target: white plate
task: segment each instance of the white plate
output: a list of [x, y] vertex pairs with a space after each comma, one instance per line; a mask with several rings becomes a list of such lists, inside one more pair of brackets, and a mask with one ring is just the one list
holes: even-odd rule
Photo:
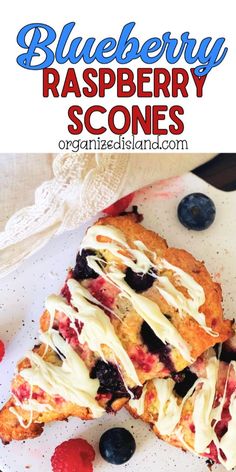
[[[215, 189], [190, 173], [182, 177], [160, 182], [137, 192], [132, 203], [138, 205], [140, 211], [144, 216], [144, 225], [155, 230], [165, 237], [170, 245], [187, 249], [197, 258], [205, 261], [208, 268], [218, 282], [222, 282], [225, 312], [228, 317], [233, 317], [235, 308], [234, 297], [236, 273], [236, 247], [235, 243], [236, 225], [235, 213], [236, 201], [236, 192], [226, 193]], [[72, 417], [68, 422], [59, 422], [46, 426], [42, 437], [24, 442], [13, 442], [6, 446], [0, 445], [0, 472], [24, 472], [28, 469], [32, 472], [50, 472], [50, 458], [56, 445], [69, 438], [81, 436], [89, 440], [97, 452], [94, 467], [95, 472], [119, 471], [140, 472], [144, 471], [175, 472], [203, 472], [207, 471], [205, 461], [189, 453], [184, 453], [157, 440], [146, 424], [132, 419], [125, 410], [115, 416], [107, 415], [102, 419], [84, 422]], [[9, 386], [15, 367], [16, 361], [22, 357], [27, 349], [33, 346], [37, 338], [38, 321], [44, 305], [44, 299], [52, 292], [57, 292], [62, 285], [66, 274], [66, 268], [74, 263], [81, 239], [88, 225], [77, 230], [54, 238], [48, 245], [26, 261], [14, 272], [1, 281], [0, 292], [0, 338], [6, 343], [6, 355], [0, 365], [0, 396], [2, 406], [9, 396]], [[201, 232], [188, 231], [179, 222], [176, 215], [176, 210], [179, 200], [192, 191], [199, 191], [211, 196], [217, 207], [216, 221], [208, 230]], [[125, 466], [113, 466], [108, 464], [99, 456], [98, 443], [102, 432], [114, 426], [124, 426], [133, 432], [137, 445], [137, 450], [133, 457]], [[217, 471], [223, 470], [220, 466]]]

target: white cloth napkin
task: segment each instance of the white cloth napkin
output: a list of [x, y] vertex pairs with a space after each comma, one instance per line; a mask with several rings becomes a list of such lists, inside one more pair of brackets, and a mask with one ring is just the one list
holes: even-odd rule
[[[53, 178], [42, 183], [35, 191], [35, 203], [16, 212], [8, 221], [4, 230], [0, 234], [0, 278], [12, 270], [21, 262], [40, 248], [52, 237], [56, 234], [76, 228], [82, 223], [120, 198], [138, 189], [161, 179], [167, 178], [182, 174], [205, 162], [214, 156], [213, 154], [66, 154], [56, 156], [53, 162]], [[14, 196], [14, 178], [17, 179], [17, 162], [21, 160], [15, 155], [14, 168], [15, 176], [7, 172], [7, 164], [2, 155], [0, 159], [0, 165], [4, 170], [9, 182], [4, 184], [11, 184], [12, 192], [10, 201], [12, 205], [19, 196], [24, 195], [24, 188], [20, 189], [16, 184], [17, 191]], [[24, 180], [28, 187], [32, 174], [33, 157], [31, 157], [31, 165], [24, 167]], [[42, 158], [42, 176], [44, 172], [43, 164], [48, 163], [49, 158], [46, 154], [46, 160]], [[4, 198], [4, 205], [6, 210], [7, 203]], [[40, 160], [37, 164], [40, 170]]]

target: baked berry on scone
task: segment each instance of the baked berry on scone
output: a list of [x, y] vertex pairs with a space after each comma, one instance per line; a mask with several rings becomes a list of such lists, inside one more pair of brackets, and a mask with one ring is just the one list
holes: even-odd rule
[[195, 260], [193, 256], [183, 250], [168, 248], [166, 242], [157, 234], [142, 227], [137, 221], [136, 215], [103, 218], [95, 225], [89, 229], [82, 243], [82, 247], [73, 275], [96, 298], [100, 301], [108, 312], [112, 323], [129, 356], [132, 360], [141, 383], [151, 378], [168, 376], [171, 372], [178, 372], [188, 365], [210, 346], [229, 338], [231, 331], [231, 322], [223, 320], [220, 286], [213, 282], [203, 263]]
[[195, 260], [193, 256], [183, 250], [168, 248], [166, 242], [158, 235], [140, 225], [136, 213], [122, 216], [103, 218], [89, 228], [82, 242], [74, 269], [69, 270], [67, 279], [60, 295], [49, 296], [46, 302], [46, 309], [40, 320], [40, 343], [18, 365], [18, 373], [12, 382], [12, 397], [0, 413], [0, 437], [5, 441], [40, 435], [42, 424], [56, 419], [60, 420], [72, 415], [87, 419], [99, 417], [106, 411], [117, 411], [131, 398], [138, 398], [141, 394], [143, 384], [148, 380], [167, 377], [182, 370], [189, 365], [206, 349], [228, 338], [231, 334], [231, 322], [223, 320], [220, 286], [213, 282], [203, 263]]
[[211, 348], [197, 359], [193, 365], [167, 379], [156, 379], [145, 383], [141, 397], [137, 400], [130, 400], [127, 408], [134, 417], [139, 417], [150, 424], [153, 430], [158, 437], [173, 445], [192, 452], [209, 459], [213, 462], [222, 464], [229, 470], [236, 466], [236, 453], [235, 449], [236, 433], [236, 336], [216, 348]]

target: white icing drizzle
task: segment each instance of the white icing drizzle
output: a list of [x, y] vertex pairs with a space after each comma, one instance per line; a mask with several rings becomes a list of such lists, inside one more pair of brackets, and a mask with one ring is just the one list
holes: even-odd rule
[[13, 399], [14, 397], [14, 402], [15, 406], [20, 406], [20, 408], [25, 409], [25, 410], [30, 412], [30, 415], [28, 421], [24, 419], [20, 413], [13, 407], [10, 407], [9, 410], [12, 413], [16, 416], [21, 426], [25, 429], [26, 429], [31, 425], [33, 418], [33, 410], [34, 409], [30, 408], [32, 397], [33, 390], [31, 384], [30, 387], [30, 394], [29, 398], [25, 401], [21, 402], [15, 394], [16, 393], [12, 393]]
[[33, 390], [31, 384], [30, 387], [30, 395], [28, 399], [24, 400], [22, 403], [14, 393], [12, 395], [14, 399], [14, 403], [16, 407], [19, 407], [25, 410], [30, 412], [29, 420], [25, 422], [25, 421], [21, 415], [14, 407], [10, 407], [9, 410], [12, 413], [17, 417], [20, 424], [24, 429], [26, 429], [31, 425], [33, 418], [33, 412], [36, 411], [40, 413], [46, 411], [53, 410], [53, 407], [51, 405], [44, 403], [40, 403], [34, 399], [32, 398]]
[[[42, 412], [49, 411], [53, 411], [53, 407], [49, 404], [43, 403], [41, 403], [36, 400], [32, 398], [30, 399], [28, 399], [26, 403], [25, 401], [23, 407], [24, 410]], [[21, 404], [20, 401], [18, 406], [22, 407], [22, 402]], [[17, 403], [16, 404], [17, 406]]]
[[[219, 441], [216, 434], [214, 434], [214, 442], [217, 448], [219, 460], [224, 467], [229, 470], [236, 465], [235, 435], [236, 427], [236, 392], [234, 392], [230, 398], [229, 411], [231, 418], [227, 425], [227, 431]], [[225, 384], [224, 392], [222, 398], [218, 407], [213, 410], [213, 417], [215, 421], [214, 424], [214, 430], [216, 429], [217, 423], [221, 421], [221, 417], [226, 398], [227, 388], [231, 369], [233, 368], [236, 374], [236, 361], [231, 361], [228, 368], [227, 376]], [[222, 458], [221, 451], [225, 454], [226, 459]]]
[[[228, 470], [232, 469], [236, 464], [235, 434], [236, 430], [236, 390], [231, 396], [229, 406], [229, 411], [231, 418], [227, 424], [227, 430], [220, 440], [218, 438], [215, 432], [217, 424], [221, 421], [221, 417], [226, 398], [227, 389], [231, 368], [233, 367], [236, 374], [236, 361], [231, 361], [229, 365], [225, 385], [224, 392], [218, 407], [214, 408], [210, 413], [208, 411], [209, 421], [207, 426], [207, 415], [205, 415], [205, 424], [202, 429], [198, 427], [198, 435], [197, 446], [195, 441], [194, 447], [197, 452], [204, 453], [209, 452], [209, 444], [213, 440], [218, 452], [218, 458], [221, 464]], [[204, 417], [201, 412], [200, 418], [197, 418], [197, 410], [196, 412], [195, 427], [200, 424], [201, 425], [204, 421]], [[215, 376], [214, 370], [209, 370], [208, 376]], [[221, 451], [222, 451], [226, 459], [222, 457]], [[210, 395], [211, 399], [209, 403], [212, 401], [212, 395]], [[201, 434], [203, 435], [201, 440]]]
[[212, 414], [213, 404], [215, 396], [217, 377], [218, 377], [219, 361], [215, 357], [211, 357], [208, 361], [206, 367], [206, 378], [201, 378], [202, 386], [197, 393], [194, 403], [193, 417], [193, 421], [195, 426], [195, 431], [194, 448], [196, 452], [201, 453], [205, 452], [213, 437], [213, 429], [211, 425], [212, 421]]
[[[142, 272], [147, 273], [153, 265], [153, 264], [143, 251], [145, 246], [141, 241], [136, 241], [133, 243], [143, 249], [141, 250], [131, 249], [127, 243], [124, 234], [118, 229], [112, 226], [108, 225], [95, 225], [90, 227], [85, 235], [81, 244], [81, 249], [87, 249], [87, 248], [99, 250], [108, 250], [116, 257], [120, 259], [123, 263], [129, 267], [135, 272]], [[106, 237], [112, 240], [109, 242], [102, 242], [97, 240], [98, 237]], [[126, 256], [120, 251], [125, 250], [129, 253], [131, 257]], [[140, 242], [143, 245], [140, 246]]]
[[[218, 456], [221, 463], [229, 470], [234, 467], [235, 467], [236, 463], [236, 450], [235, 446], [236, 428], [236, 393], [235, 391], [231, 398], [229, 407], [229, 411], [231, 418], [227, 425], [227, 431], [220, 440], [217, 445], [218, 447]], [[226, 460], [223, 459], [220, 453], [219, 449], [221, 449], [226, 457]]]
[[198, 324], [209, 334], [213, 336], [218, 336], [218, 333], [214, 332], [211, 328], [206, 326], [205, 316], [203, 312], [199, 312], [200, 307], [205, 303], [205, 295], [202, 286], [197, 283], [194, 278], [179, 268], [171, 264], [165, 259], [161, 258], [158, 265], [159, 270], [164, 270], [162, 269], [171, 270], [173, 273], [177, 282], [186, 289], [190, 297], [191, 298], [186, 298], [170, 281], [167, 276], [157, 276], [159, 284], [158, 289], [168, 303], [178, 309], [178, 311], [182, 317], [186, 313], [197, 321]]
[[24, 410], [30, 412], [30, 416], [28, 421], [26, 423], [23, 419], [20, 413], [16, 411], [15, 407], [10, 407], [9, 410], [11, 412], [16, 416], [21, 426], [25, 429], [26, 429], [31, 425], [33, 418], [33, 412], [35, 411], [41, 413], [45, 412], [46, 411], [52, 411], [53, 409], [54, 408], [50, 405], [45, 403], [39, 403], [37, 400], [30, 398], [26, 401], [24, 401], [24, 403], [19, 402], [17, 398], [15, 396], [15, 406], [18, 406]]
[[170, 435], [176, 433], [176, 428], [180, 420], [183, 407], [188, 398], [192, 395], [197, 386], [200, 385], [200, 388], [196, 391], [194, 401], [193, 412], [192, 416], [195, 427], [195, 439], [194, 450], [199, 453], [204, 453], [212, 439], [213, 431], [211, 426], [212, 416], [212, 409], [215, 395], [215, 391], [217, 378], [219, 361], [215, 357], [211, 357], [207, 362], [206, 371], [206, 377], [198, 378], [181, 401], [177, 400], [177, 396], [173, 392], [175, 382], [171, 379], [156, 379], [153, 381], [157, 392], [158, 400], [158, 419], [155, 424], [157, 428], [162, 435]]
[[185, 442], [184, 437], [184, 435], [181, 426], [179, 426], [175, 431], [175, 435], [180, 442], [181, 442], [185, 449], [186, 450], [187, 450], [198, 456], [198, 454], [190, 445]]
[[[76, 331], [80, 343], [87, 343], [90, 349], [98, 353], [104, 361], [106, 361], [102, 348], [105, 343], [113, 352], [115, 362], [119, 360], [127, 375], [136, 385], [141, 385], [135, 369], [131, 360], [122, 345], [109, 318], [98, 305], [98, 301], [76, 280], [70, 278], [68, 285], [71, 295], [71, 306], [62, 296], [52, 295], [46, 300], [46, 307], [50, 315], [50, 323], [48, 331], [41, 333], [40, 339], [45, 345], [50, 347], [60, 355], [62, 362], [62, 366], [56, 366], [44, 360], [44, 358], [33, 352], [29, 352], [27, 356], [31, 363], [31, 367], [20, 372], [21, 376], [32, 386], [36, 385], [50, 395], [59, 395], [67, 401], [90, 408], [94, 417], [99, 417], [105, 411], [99, 405], [95, 398], [99, 385], [99, 381], [95, 379], [90, 379], [88, 370], [84, 362], [68, 343], [52, 327], [56, 310], [63, 312], [70, 320], [72, 328]], [[25, 427], [29, 427], [32, 422], [33, 412], [38, 409], [30, 398], [21, 404], [22, 409], [31, 411], [30, 419], [26, 425], [21, 415], [12, 407], [12, 412], [20, 419], [20, 424]], [[76, 319], [83, 323], [83, 330], [79, 333], [76, 324]], [[46, 410], [48, 405], [41, 405], [40, 411]]]
[[[157, 288], [168, 303], [178, 310], [181, 317], [188, 315], [195, 319], [202, 328], [209, 334], [213, 336], [219, 335], [207, 326], [204, 313], [199, 312], [200, 307], [205, 303], [205, 296], [203, 288], [195, 281], [193, 277], [186, 273], [181, 269], [171, 264], [163, 258], [158, 258], [156, 254], [148, 249], [142, 241], [133, 241], [138, 249], [133, 249], [129, 246], [123, 233], [118, 229], [112, 226], [106, 225], [96, 225], [89, 228], [83, 240], [81, 247], [85, 249], [102, 250], [107, 250], [129, 267], [135, 272], [150, 273], [157, 279]], [[97, 263], [99, 259], [97, 256], [87, 256], [88, 265], [104, 278], [112, 282], [122, 290], [122, 294], [128, 295], [128, 297], [140, 315], [143, 316], [145, 300], [147, 300], [145, 311], [150, 312], [150, 305], [152, 304], [152, 311], [155, 308], [156, 315], [159, 319], [159, 326], [154, 329], [153, 324], [154, 319], [144, 319], [152, 328], [157, 336], [164, 342], [168, 342], [177, 348], [185, 359], [190, 361], [190, 357], [189, 348], [183, 339], [175, 329], [168, 328], [165, 334], [160, 326], [160, 320], [162, 327], [169, 324], [173, 327], [172, 322], [164, 323], [164, 317], [156, 303], [152, 302], [142, 295], [139, 295], [126, 284], [122, 278], [123, 273], [117, 269], [115, 261], [109, 263], [109, 271], [105, 272], [103, 267]], [[190, 298], [186, 298], [183, 293], [176, 288], [166, 276], [161, 273], [166, 270], [172, 270], [177, 283], [186, 288]], [[153, 254], [154, 262], [152, 262], [144, 252]], [[103, 237], [109, 238], [109, 242], [99, 241]], [[158, 275], [155, 275], [151, 268], [157, 269]], [[122, 250], [128, 252], [129, 256], [122, 254]], [[168, 337], [164, 336], [168, 333]]]
[[[30, 416], [28, 421], [26, 423], [25, 421], [20, 413], [16, 411], [17, 410], [13, 407], [11, 407], [10, 406], [9, 411], [17, 417], [19, 423], [24, 429], [28, 429], [30, 426], [32, 422], [33, 418], [33, 409], [30, 410]], [[23, 403], [21, 406], [22, 409], [25, 409]]]
[[[98, 380], [90, 379], [88, 369], [80, 357], [52, 326], [56, 309], [62, 311], [70, 320], [71, 326], [75, 331], [81, 343], [87, 343], [90, 349], [96, 352], [106, 361], [103, 350], [101, 345], [107, 345], [113, 352], [115, 361], [119, 361], [129, 378], [137, 385], [141, 385], [134, 367], [115, 332], [109, 318], [102, 309], [100, 303], [77, 281], [71, 279], [67, 281], [71, 296], [71, 306], [62, 297], [54, 295], [48, 298], [46, 305], [51, 317], [48, 332], [41, 333], [40, 340], [60, 355], [62, 362], [61, 367], [51, 364], [32, 351], [28, 354], [31, 364], [31, 368], [22, 370], [20, 374], [28, 381], [31, 386], [36, 385], [49, 394], [54, 395], [58, 394], [66, 400], [91, 409], [94, 417], [100, 417], [104, 410], [99, 405], [95, 398], [99, 384]], [[138, 249], [130, 248], [123, 233], [113, 226], [95, 225], [89, 229], [81, 245], [81, 249], [107, 250], [135, 272], [150, 273], [157, 279], [157, 286], [161, 294], [174, 308], [178, 309], [180, 316], [190, 315], [211, 335], [215, 334], [206, 326], [204, 314], [199, 312], [199, 308], [204, 304], [205, 296], [202, 287], [190, 276], [164, 259], [159, 258], [140, 241], [133, 242]], [[160, 310], [158, 304], [131, 289], [124, 279], [124, 273], [117, 268], [115, 261], [108, 263], [109, 269], [107, 273], [99, 262], [99, 256], [87, 256], [88, 265], [104, 278], [121, 290], [121, 296], [125, 296], [133, 305], [135, 309], [164, 343], [168, 343], [177, 348], [182, 355], [188, 362], [192, 362], [189, 347], [173, 325]], [[186, 288], [190, 298], [186, 298], [170, 281], [166, 276], [161, 274], [165, 270], [171, 270], [176, 278], [176, 282]], [[37, 408], [31, 398], [21, 407], [31, 411], [31, 422], [33, 413]], [[138, 408], [140, 412], [143, 408], [145, 396], [143, 393]], [[76, 320], [83, 322], [83, 329], [79, 332], [76, 325]], [[110, 242], [98, 241], [99, 236], [109, 238]], [[153, 262], [148, 258], [147, 253], [152, 254]], [[151, 271], [154, 267], [157, 271], [158, 275]], [[21, 417], [21, 425], [25, 423]], [[16, 417], [20, 415], [15, 411]]]
[[[227, 389], [229, 377], [233, 361], [231, 361], [228, 366], [227, 374], [225, 383], [224, 390], [222, 397], [219, 402], [219, 405], [213, 409], [212, 416], [215, 422], [214, 426], [216, 423], [216, 422], [220, 421], [222, 413], [226, 398]], [[220, 357], [219, 353], [218, 356], [219, 357]]]
[[[189, 312], [193, 311], [197, 311], [200, 307], [200, 306], [204, 304], [205, 300], [204, 290], [203, 290], [202, 286], [197, 283], [193, 278], [193, 277], [186, 273], [182, 269], [171, 264], [165, 259], [161, 258], [160, 261], [159, 268], [163, 268], [167, 270], [171, 270], [174, 274], [177, 280], [182, 286], [186, 288], [191, 298], [191, 301], [189, 305]], [[198, 321], [200, 325], [204, 323], [204, 314], [200, 312], [199, 317]]]
[[141, 416], [144, 414], [145, 408], [145, 398], [147, 391], [147, 384], [145, 384], [143, 388], [142, 393], [139, 399], [133, 399], [129, 400], [129, 404], [131, 407], [131, 408], [135, 409], [138, 415]]
[[180, 420], [183, 407], [188, 398], [191, 396], [196, 387], [197, 383], [199, 383], [199, 380], [197, 380], [181, 401], [173, 394], [173, 391], [175, 384], [174, 380], [169, 378], [170, 379], [155, 379], [153, 382], [157, 392], [158, 400], [158, 419], [155, 424], [159, 431], [163, 435], [169, 435], [173, 433]]
[[[236, 374], [236, 362], [232, 361], [229, 366], [223, 395], [219, 404], [216, 408], [213, 408], [215, 397], [216, 387], [219, 369], [219, 361], [214, 355], [208, 359], [206, 366], [206, 377], [199, 377], [180, 403], [177, 402], [177, 398], [173, 392], [174, 382], [172, 379], [155, 379], [153, 382], [157, 391], [158, 401], [158, 420], [154, 423], [160, 433], [168, 436], [175, 435], [183, 445], [185, 449], [197, 454], [203, 455], [210, 452], [209, 445], [213, 441], [217, 448], [218, 452], [218, 458], [221, 464], [229, 470], [236, 466], [236, 451], [235, 447], [236, 427], [236, 390], [232, 395], [230, 399], [229, 410], [231, 417], [227, 424], [227, 431], [220, 440], [217, 437], [215, 431], [217, 423], [221, 421], [221, 416], [225, 402], [230, 370], [233, 366]], [[193, 393], [195, 389], [192, 418], [195, 427], [194, 442], [193, 448], [184, 440], [184, 435], [183, 428], [178, 424], [180, 420], [183, 407], [186, 401]], [[130, 405], [135, 408], [136, 399]], [[222, 458], [221, 450], [226, 458]], [[141, 415], [145, 412], [141, 409]]]
[[46, 333], [42, 333], [40, 337], [41, 341], [46, 343], [56, 351], [62, 353], [63, 359], [61, 366], [54, 365], [46, 361], [35, 352], [29, 352], [27, 355], [31, 363], [31, 367], [26, 369], [21, 370], [20, 374], [31, 386], [36, 385], [50, 395], [59, 395], [65, 400], [90, 409], [95, 417], [101, 416], [104, 410], [100, 407], [95, 399], [96, 394], [99, 384], [98, 380], [94, 379], [90, 379], [88, 370], [84, 363], [77, 354], [66, 341], [65, 342], [58, 332], [53, 329]]
[[112, 283], [122, 291], [122, 295], [129, 299], [137, 313], [146, 321], [155, 333], [162, 341], [164, 343], [168, 343], [177, 348], [184, 358], [189, 362], [193, 362], [193, 358], [191, 357], [188, 345], [173, 325], [161, 311], [159, 307], [156, 303], [144, 296], [135, 292], [124, 280], [125, 274], [118, 269], [113, 268], [110, 272], [104, 273], [100, 266], [96, 261], [96, 256], [88, 256], [87, 258], [89, 266], [105, 279]]
[[123, 347], [121, 342], [116, 334], [113, 326], [109, 318], [99, 306], [93, 304], [89, 300], [93, 301], [93, 298], [87, 289], [83, 287], [80, 283], [73, 279], [69, 279], [67, 283], [71, 294], [71, 302], [72, 306], [67, 303], [62, 297], [53, 295], [48, 298], [46, 305], [51, 315], [54, 316], [55, 310], [61, 311], [68, 316], [72, 323], [72, 327], [76, 328], [75, 321], [76, 319], [84, 323], [81, 333], [77, 333], [80, 342], [85, 343], [86, 342], [91, 350], [97, 352], [104, 361], [106, 361], [102, 348], [102, 345], [107, 345], [113, 352], [115, 359], [120, 361], [128, 377], [137, 385], [141, 385], [133, 364], [127, 353]]

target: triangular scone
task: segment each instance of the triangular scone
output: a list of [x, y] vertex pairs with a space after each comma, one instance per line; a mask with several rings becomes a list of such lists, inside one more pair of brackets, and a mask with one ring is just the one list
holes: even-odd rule
[[0, 437], [5, 441], [35, 436], [41, 432], [40, 424], [74, 415], [84, 419], [100, 417], [104, 411], [117, 411], [132, 397], [139, 397], [142, 391], [142, 385], [147, 380], [166, 377], [188, 366], [207, 348], [228, 338], [231, 334], [231, 321], [223, 321], [220, 286], [213, 282], [203, 263], [197, 261], [186, 251], [167, 248], [166, 242], [159, 236], [139, 225], [137, 215], [102, 218], [86, 232], [74, 269], [69, 271], [67, 279], [60, 296], [52, 295], [46, 300], [46, 309], [40, 320], [40, 345], [35, 347], [18, 366], [18, 373], [12, 383], [12, 398], [0, 413]]
[[160, 438], [174, 446], [193, 452], [198, 455], [205, 457], [216, 463], [220, 463], [230, 470], [236, 466], [236, 453], [235, 449], [236, 433], [236, 335], [216, 350], [211, 348], [199, 357], [192, 366], [177, 374], [175, 378], [157, 379], [147, 382], [139, 399], [130, 401], [126, 409], [136, 418], [140, 418], [150, 424], [155, 434]]

